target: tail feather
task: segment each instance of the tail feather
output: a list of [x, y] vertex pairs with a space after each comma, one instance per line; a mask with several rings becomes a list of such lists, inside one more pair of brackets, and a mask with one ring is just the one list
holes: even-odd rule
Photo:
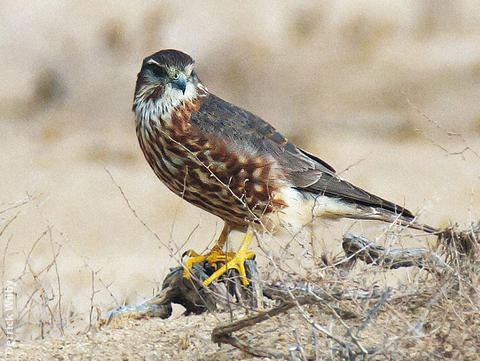
[[[418, 223], [412, 212], [405, 208], [366, 191], [348, 182], [341, 179], [333, 174], [323, 173], [321, 177], [313, 184], [309, 185], [308, 187], [298, 188], [301, 192], [310, 194], [319, 199], [323, 199], [323, 207], [319, 207], [319, 216], [344, 217], [358, 219], [365, 219], [378, 220], [390, 223], [394, 222], [400, 225], [430, 233], [438, 233], [438, 230], [430, 226]], [[347, 211], [342, 207], [337, 207], [342, 203], [349, 206]], [[325, 199], [331, 199], [327, 203]], [[333, 203], [337, 206], [332, 207]]]
[[439, 231], [433, 227], [419, 223], [414, 215], [406, 209], [389, 202], [386, 208], [383, 201], [380, 206], [378, 200], [375, 205], [349, 198], [322, 194], [316, 194], [296, 188], [284, 187], [277, 195], [287, 206], [277, 213], [278, 217], [278, 222], [298, 230], [303, 226], [310, 223], [316, 217], [327, 219], [334, 219], [345, 218], [369, 220], [376, 220], [399, 225], [433, 234], [439, 233]]
[[401, 226], [410, 228], [422, 231], [427, 233], [434, 234], [441, 232], [437, 229], [428, 225], [417, 222], [415, 216], [410, 212], [404, 208], [400, 208], [403, 210], [397, 213], [383, 208], [366, 207], [361, 205], [356, 205], [356, 208], [361, 208], [361, 211], [359, 213], [346, 216], [349, 218], [371, 220], [377, 220], [382, 221], [388, 223], [393, 223]]
[[356, 204], [392, 212], [394, 214], [401, 214], [406, 217], [414, 218], [414, 215], [410, 211], [405, 208], [366, 191], [334, 175], [324, 173], [315, 183], [303, 188], [299, 188], [300, 191], [309, 193], [320, 196], [325, 196], [340, 199], [346, 202], [350, 202]]

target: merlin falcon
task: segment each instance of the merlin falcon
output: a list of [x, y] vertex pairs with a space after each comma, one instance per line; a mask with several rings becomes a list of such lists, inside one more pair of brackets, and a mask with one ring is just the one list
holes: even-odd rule
[[[254, 257], [254, 253], [248, 250], [255, 227], [263, 226], [272, 231], [279, 227], [285, 227], [294, 232], [298, 231], [315, 217], [375, 220], [394, 223], [432, 233], [437, 232], [434, 228], [417, 223], [413, 214], [404, 208], [365, 191], [341, 179], [330, 165], [291, 143], [268, 123], [257, 116], [210, 93], [197, 76], [194, 60], [188, 55], [176, 50], [169, 49], [160, 51], [144, 59], [137, 78], [133, 107], [136, 119], [136, 131], [140, 146], [151, 168], [169, 189], [187, 201], [223, 219], [225, 224], [217, 243], [206, 255], [200, 255], [191, 250], [187, 253], [192, 257], [186, 262], [184, 277], [189, 278], [192, 264], [207, 261], [217, 269], [204, 283], [206, 287], [229, 269], [237, 269], [244, 285], [248, 285], [244, 265], [245, 260]], [[231, 230], [238, 230], [247, 232], [238, 252], [224, 252], [223, 248]]]

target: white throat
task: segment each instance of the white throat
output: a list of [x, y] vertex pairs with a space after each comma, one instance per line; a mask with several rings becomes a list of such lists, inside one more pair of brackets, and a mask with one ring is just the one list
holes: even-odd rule
[[167, 122], [171, 119], [173, 110], [179, 105], [188, 101], [193, 101], [200, 95], [197, 90], [200, 89], [202, 95], [206, 91], [205, 87], [199, 83], [196, 87], [193, 83], [188, 83], [184, 93], [180, 90], [173, 87], [169, 84], [166, 85], [163, 95], [158, 99], [152, 99], [147, 96], [151, 93], [151, 87], [143, 91], [139, 91], [136, 95], [134, 104], [136, 104], [135, 111], [137, 122], [141, 122], [150, 119], [161, 119]]

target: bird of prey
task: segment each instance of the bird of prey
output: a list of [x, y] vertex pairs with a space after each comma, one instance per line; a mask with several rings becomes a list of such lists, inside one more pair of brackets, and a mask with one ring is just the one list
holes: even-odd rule
[[[254, 257], [254, 253], [248, 251], [255, 225], [262, 225], [273, 231], [276, 227], [286, 227], [294, 232], [311, 221], [312, 217], [365, 219], [391, 222], [432, 233], [437, 232], [434, 228], [417, 223], [413, 214], [404, 208], [361, 189], [340, 178], [329, 164], [291, 143], [268, 123], [257, 116], [210, 93], [197, 76], [194, 60], [188, 55], [180, 51], [167, 48], [145, 58], [137, 78], [133, 106], [136, 119], [136, 131], [140, 146], [151, 168], [169, 189], [189, 202], [223, 219], [225, 223], [223, 230], [215, 246], [206, 255], [199, 255], [192, 251], [186, 264], [185, 277], [189, 278], [189, 270], [195, 262], [207, 261], [217, 267], [217, 263], [224, 264], [203, 283], [206, 287], [229, 269], [237, 269], [244, 285], [248, 284], [244, 267], [244, 260]], [[222, 249], [231, 230], [245, 231], [246, 235], [238, 251], [225, 253]]]

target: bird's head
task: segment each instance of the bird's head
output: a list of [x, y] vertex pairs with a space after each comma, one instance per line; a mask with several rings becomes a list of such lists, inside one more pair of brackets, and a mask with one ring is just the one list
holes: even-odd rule
[[188, 55], [182, 52], [171, 49], [162, 50], [148, 57], [143, 60], [142, 67], [137, 77], [133, 107], [133, 109], [137, 114], [141, 114], [147, 111], [150, 115], [155, 111], [161, 112], [156, 116], [164, 116], [169, 114], [175, 107], [183, 102], [195, 99], [199, 93], [199, 89], [204, 89], [199, 80], [194, 70], [194, 60]]

